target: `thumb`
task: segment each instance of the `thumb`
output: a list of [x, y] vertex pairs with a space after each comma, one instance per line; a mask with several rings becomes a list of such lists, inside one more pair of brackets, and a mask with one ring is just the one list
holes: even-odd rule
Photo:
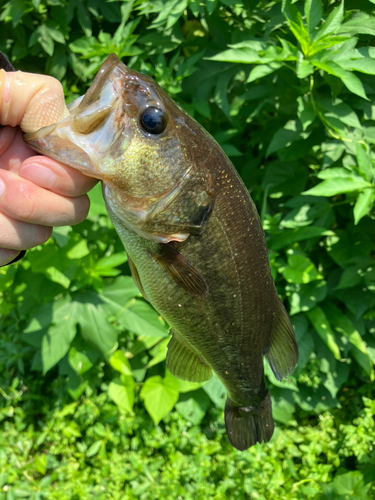
[[27, 133], [34, 132], [40, 128], [55, 123], [68, 116], [69, 112], [65, 104], [63, 90], [60, 82], [52, 77], [18, 71], [16, 72], [6, 72], [0, 69], [0, 123], [3, 125], [9, 125], [14, 127], [20, 125], [22, 130]]

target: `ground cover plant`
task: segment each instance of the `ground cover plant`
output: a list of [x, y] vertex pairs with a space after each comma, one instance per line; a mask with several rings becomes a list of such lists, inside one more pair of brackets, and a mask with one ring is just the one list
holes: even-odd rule
[[325, 1], [179, 0], [135, 1], [13, 0], [0, 4], [0, 48], [18, 69], [51, 74], [62, 81], [68, 101], [85, 92], [105, 57], [113, 51], [131, 67], [155, 78], [161, 86], [216, 138], [238, 169], [258, 208], [266, 235], [271, 266], [278, 291], [291, 316], [300, 349], [299, 367], [289, 379], [279, 383], [266, 366], [267, 381], [272, 395], [277, 430], [271, 442], [241, 453], [229, 447], [223, 423], [224, 390], [216, 377], [202, 386], [176, 380], [164, 368], [169, 327], [141, 297], [130, 276], [125, 253], [106, 214], [98, 186], [92, 191], [89, 219], [76, 227], [57, 228], [48, 243], [29, 252], [19, 264], [0, 269], [0, 499], [148, 499], [231, 498], [345, 500], [375, 498], [375, 373], [374, 163], [375, 123], [375, 3], [365, 0], [338, 2]]

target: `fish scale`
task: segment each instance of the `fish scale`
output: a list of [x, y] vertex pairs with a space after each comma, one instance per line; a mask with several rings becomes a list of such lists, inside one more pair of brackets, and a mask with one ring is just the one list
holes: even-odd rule
[[26, 142], [37, 151], [57, 159], [91, 176], [101, 179], [108, 213], [128, 255], [131, 272], [143, 295], [167, 321], [171, 327], [172, 339], [168, 345], [167, 366], [173, 375], [186, 380], [202, 382], [210, 378], [213, 370], [224, 384], [228, 394], [225, 410], [225, 423], [230, 443], [239, 450], [245, 450], [256, 443], [270, 441], [273, 431], [271, 400], [264, 378], [263, 359], [265, 355], [277, 379], [281, 379], [292, 372], [297, 362], [298, 350], [290, 320], [278, 296], [272, 279], [263, 230], [255, 207], [243, 182], [222, 149], [200, 125], [176, 105], [153, 80], [128, 68], [112, 54], [106, 60], [84, 98], [70, 108], [71, 117], [24, 137]]

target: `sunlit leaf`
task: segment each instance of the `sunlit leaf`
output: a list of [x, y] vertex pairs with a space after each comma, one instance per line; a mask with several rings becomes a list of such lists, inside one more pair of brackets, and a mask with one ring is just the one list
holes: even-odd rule
[[120, 378], [114, 378], [110, 383], [108, 389], [108, 395], [116, 404], [122, 411], [129, 412], [133, 411], [134, 399], [134, 389], [135, 385], [134, 380], [132, 376], [124, 376], [124, 375]]
[[358, 177], [347, 178], [347, 179], [337, 177], [324, 180], [323, 182], [312, 188], [303, 193], [307, 195], [320, 196], [334, 196], [339, 194], [348, 193], [370, 187], [370, 184], [365, 180]]
[[372, 206], [375, 199], [375, 189], [372, 187], [370, 187], [365, 189], [360, 193], [358, 197], [353, 211], [355, 224], [358, 224], [363, 217], [368, 214]]
[[175, 405], [178, 399], [178, 385], [174, 378], [167, 374], [166, 377], [154, 376], [147, 379], [142, 388], [140, 395], [141, 399], [143, 399], [145, 406], [156, 426], [161, 421], [163, 417], [169, 413]]
[[313, 326], [315, 330], [333, 354], [337, 360], [341, 360], [340, 350], [336, 342], [334, 333], [332, 330], [330, 323], [323, 310], [318, 306], [310, 310], [306, 313]]

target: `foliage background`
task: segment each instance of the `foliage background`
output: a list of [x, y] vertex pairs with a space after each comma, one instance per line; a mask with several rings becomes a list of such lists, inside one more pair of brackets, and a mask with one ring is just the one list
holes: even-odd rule
[[223, 424], [224, 391], [216, 377], [202, 386], [177, 381], [164, 369], [168, 327], [139, 294], [130, 277], [125, 254], [106, 214], [98, 187], [91, 194], [92, 204], [88, 220], [73, 228], [57, 228], [48, 244], [28, 252], [20, 264], [0, 269], [0, 499], [200, 499], [360, 499], [375, 498], [375, 405], [374, 374], [375, 352], [374, 238], [375, 48], [375, 6], [373, 0], [338, 2], [314, 0], [291, 2], [244, 0], [138, 0], [134, 1], [74, 0], [1, 0], [0, 5], [0, 50], [9, 55], [16, 69], [51, 74], [62, 82], [68, 101], [85, 92], [106, 55], [114, 51], [128, 65], [155, 78], [166, 91], [216, 138], [241, 174], [259, 210], [266, 233], [275, 283], [295, 326], [300, 352], [299, 365], [292, 377], [280, 384], [265, 367], [278, 426], [271, 442], [240, 453], [229, 446]]

